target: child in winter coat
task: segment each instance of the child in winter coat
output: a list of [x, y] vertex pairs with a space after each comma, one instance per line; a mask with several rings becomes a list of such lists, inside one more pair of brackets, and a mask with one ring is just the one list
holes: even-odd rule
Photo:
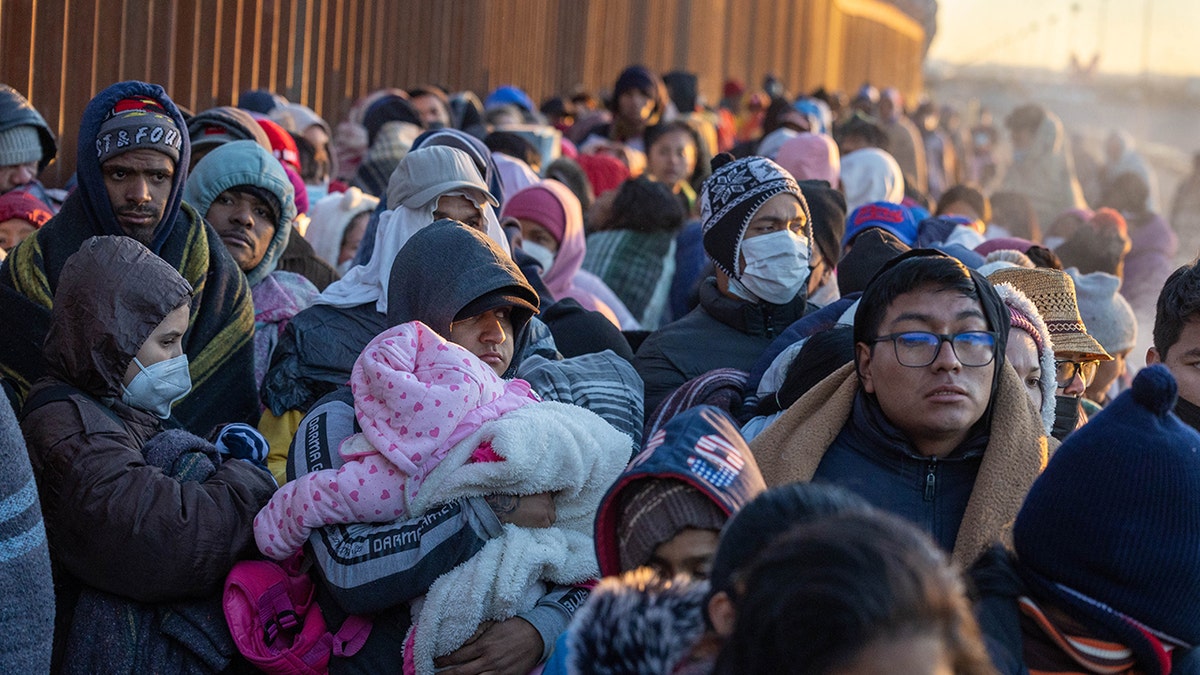
[[551, 528], [529, 529], [508, 525], [478, 553], [434, 582], [423, 602], [413, 603], [414, 627], [406, 640], [405, 667], [408, 672], [433, 673], [433, 658], [450, 653], [466, 642], [483, 621], [508, 618], [533, 606], [544, 590], [544, 582], [567, 584], [581, 583], [598, 575], [590, 524], [605, 488], [619, 475], [627, 457], [628, 438], [589, 411], [569, 405], [538, 401], [523, 380], [501, 380], [489, 366], [460, 346], [445, 341], [431, 329], [415, 320], [383, 332], [364, 349], [350, 374], [356, 417], [363, 431], [345, 440], [339, 451], [346, 462], [341, 468], [316, 471], [283, 487], [255, 519], [255, 537], [261, 551], [273, 559], [285, 559], [300, 549], [313, 528], [334, 524], [382, 522], [425, 514], [456, 498], [487, 495], [555, 493], [556, 520]]

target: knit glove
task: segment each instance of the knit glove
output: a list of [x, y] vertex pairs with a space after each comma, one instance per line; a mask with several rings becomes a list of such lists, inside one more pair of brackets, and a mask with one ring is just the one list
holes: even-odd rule
[[222, 456], [247, 461], [262, 469], [267, 470], [266, 462], [269, 450], [269, 445], [265, 438], [252, 426], [242, 423], [233, 423], [224, 427], [218, 436], [215, 445], [218, 451]]

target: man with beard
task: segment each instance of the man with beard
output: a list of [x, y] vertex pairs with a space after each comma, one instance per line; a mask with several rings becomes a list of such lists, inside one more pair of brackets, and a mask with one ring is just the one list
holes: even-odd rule
[[246, 279], [225, 249], [218, 235], [182, 197], [191, 150], [182, 114], [160, 86], [134, 81], [116, 83], [98, 94], [86, 107], [80, 127], [78, 151], [78, 189], [69, 197], [59, 214], [15, 248], [0, 270], [0, 313], [7, 330], [0, 333], [0, 375], [23, 396], [32, 382], [46, 372], [41, 353], [60, 273], [66, 260], [89, 237], [106, 235], [131, 236], [174, 267], [196, 290], [190, 301], [189, 327], [183, 339], [193, 386], [191, 393], [176, 404], [173, 413], [180, 425], [202, 436], [219, 423], [254, 420], [258, 409], [253, 373], [253, 305]]

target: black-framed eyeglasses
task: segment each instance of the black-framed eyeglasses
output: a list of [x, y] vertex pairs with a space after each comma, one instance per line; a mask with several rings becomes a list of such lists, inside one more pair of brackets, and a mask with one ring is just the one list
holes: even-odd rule
[[1079, 362], [1064, 360], [1056, 360], [1056, 382], [1059, 388], [1067, 387], [1078, 374], [1085, 386], [1089, 386], [1094, 380], [1098, 369], [1099, 361], [1094, 360]]
[[996, 348], [996, 334], [988, 331], [971, 331], [949, 334], [913, 331], [878, 336], [873, 342], [892, 341], [896, 357], [902, 366], [918, 368], [928, 366], [936, 360], [942, 344], [946, 342], [950, 343], [954, 355], [961, 364], [968, 367], [979, 367], [987, 365], [994, 360]]

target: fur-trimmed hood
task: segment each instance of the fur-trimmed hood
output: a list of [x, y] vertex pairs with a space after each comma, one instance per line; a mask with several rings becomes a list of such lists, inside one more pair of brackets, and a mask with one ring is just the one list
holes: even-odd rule
[[1055, 370], [1055, 362], [1051, 338], [1045, 323], [1033, 302], [1020, 290], [1008, 283], [1001, 283], [993, 286], [1005, 305], [1024, 315], [1038, 332], [1041, 347], [1039, 347], [1039, 363], [1041, 370], [1042, 403], [1040, 413], [1046, 434], [1050, 434], [1055, 417], [1055, 399], [1056, 381], [1054, 376]]
[[661, 580], [648, 569], [639, 569], [620, 576], [603, 580], [593, 591], [587, 603], [576, 613], [567, 633], [567, 672], [573, 675], [634, 675], [671, 673], [705, 631], [704, 601], [710, 587], [706, 581], [690, 581], [685, 579]]

